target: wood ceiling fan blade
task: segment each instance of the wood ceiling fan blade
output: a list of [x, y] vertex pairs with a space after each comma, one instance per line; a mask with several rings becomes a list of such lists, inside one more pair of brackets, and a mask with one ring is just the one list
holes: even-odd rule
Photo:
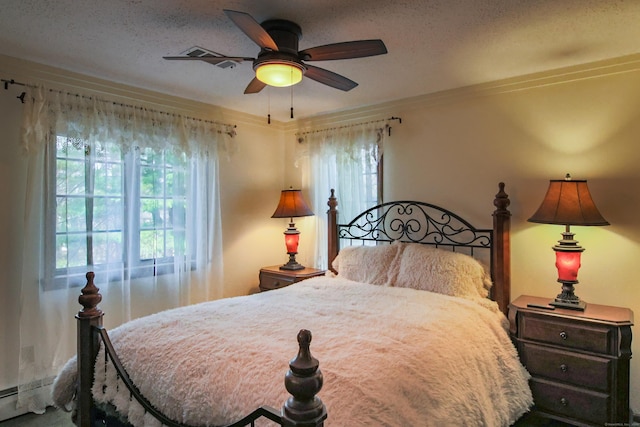
[[279, 51], [278, 47], [273, 39], [259, 23], [250, 15], [246, 13], [225, 9], [224, 12], [228, 18], [232, 20], [237, 27], [241, 30], [253, 41], [259, 46], [264, 49], [268, 49], [274, 51]]
[[307, 69], [304, 75], [309, 78], [324, 84], [344, 91], [348, 91], [356, 87], [359, 84], [341, 75], [325, 69], [305, 64]]
[[255, 58], [241, 57], [232, 57], [220, 56], [207, 55], [203, 56], [164, 56], [163, 59], [170, 60], [189, 60], [193, 61], [197, 60], [204, 61], [211, 64], [218, 64], [227, 61], [239, 62], [246, 61], [253, 61]]
[[331, 60], [348, 59], [380, 55], [388, 53], [386, 47], [382, 40], [378, 39], [364, 40], [344, 42], [315, 47], [303, 50], [299, 52], [300, 59], [307, 61], [318, 61]]
[[244, 94], [248, 94], [257, 93], [261, 91], [265, 86], [266, 88], [266, 84], [254, 77], [254, 78], [245, 89]]

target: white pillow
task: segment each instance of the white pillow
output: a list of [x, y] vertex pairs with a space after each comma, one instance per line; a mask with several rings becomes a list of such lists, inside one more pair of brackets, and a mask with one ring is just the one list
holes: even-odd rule
[[480, 262], [468, 255], [420, 244], [410, 244], [403, 244], [402, 255], [399, 260], [398, 275], [395, 282], [392, 286], [414, 288], [454, 296], [470, 298], [487, 298], [491, 283], [489, 274]]
[[395, 280], [398, 270], [398, 263], [396, 259], [400, 253], [401, 245], [393, 244], [383, 244], [375, 246], [366, 246], [362, 245], [354, 246], [348, 246], [341, 248], [339, 253], [332, 263], [333, 268], [338, 272], [338, 276], [349, 280], [377, 285], [390, 286]]

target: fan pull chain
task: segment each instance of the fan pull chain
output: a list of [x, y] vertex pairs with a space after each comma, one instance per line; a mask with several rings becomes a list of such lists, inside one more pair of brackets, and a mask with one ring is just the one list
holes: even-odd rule
[[268, 117], [267, 123], [270, 124], [271, 124], [270, 106], [270, 96], [271, 92], [270, 88], [267, 89], [268, 95]]
[[291, 101], [290, 114], [290, 118], [292, 119], [294, 118], [293, 105], [293, 86], [290, 86]]

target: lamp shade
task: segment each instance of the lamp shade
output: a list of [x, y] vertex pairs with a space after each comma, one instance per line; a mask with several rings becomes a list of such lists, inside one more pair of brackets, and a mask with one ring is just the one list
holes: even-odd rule
[[528, 220], [529, 222], [549, 224], [591, 226], [600, 226], [609, 225], [609, 222], [603, 218], [596, 206], [589, 191], [586, 180], [572, 180], [568, 174], [565, 180], [551, 180], [546, 194], [539, 208]]
[[288, 190], [282, 190], [278, 205], [271, 218], [288, 218], [310, 216], [314, 215], [302, 196], [301, 190], [290, 189]]

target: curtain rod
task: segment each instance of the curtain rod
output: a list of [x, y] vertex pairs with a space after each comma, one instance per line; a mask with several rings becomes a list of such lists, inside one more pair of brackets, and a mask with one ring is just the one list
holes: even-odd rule
[[[200, 121], [206, 123], [233, 127], [235, 129], [237, 125], [225, 123], [204, 119], [197, 118], [180, 114], [163, 111], [149, 108], [102, 99], [98, 97], [95, 97], [96, 100], [103, 102], [111, 103], [114, 105], [149, 111], [155, 113], [163, 114], [176, 117], [183, 117], [188, 119]], [[34, 88], [37, 86], [34, 85], [18, 82], [12, 79], [8, 80], [4, 79], [0, 79], [0, 81], [4, 83], [4, 89], [8, 91], [9, 85], [15, 85]], [[61, 90], [47, 89], [51, 92], [57, 92], [57, 93], [80, 97], [91, 100], [93, 96], [84, 95]], [[23, 104], [27, 92], [23, 92], [17, 97]]]
[[[302, 138], [303, 136], [315, 133], [334, 130], [342, 129], [374, 123], [385, 122], [396, 120], [402, 125], [402, 118], [393, 116], [386, 119], [382, 119], [370, 121], [351, 124], [340, 126], [328, 128], [299, 132], [295, 134], [298, 138], [298, 142], [302, 143]], [[391, 126], [387, 125], [388, 133], [390, 137], [391, 134]]]

